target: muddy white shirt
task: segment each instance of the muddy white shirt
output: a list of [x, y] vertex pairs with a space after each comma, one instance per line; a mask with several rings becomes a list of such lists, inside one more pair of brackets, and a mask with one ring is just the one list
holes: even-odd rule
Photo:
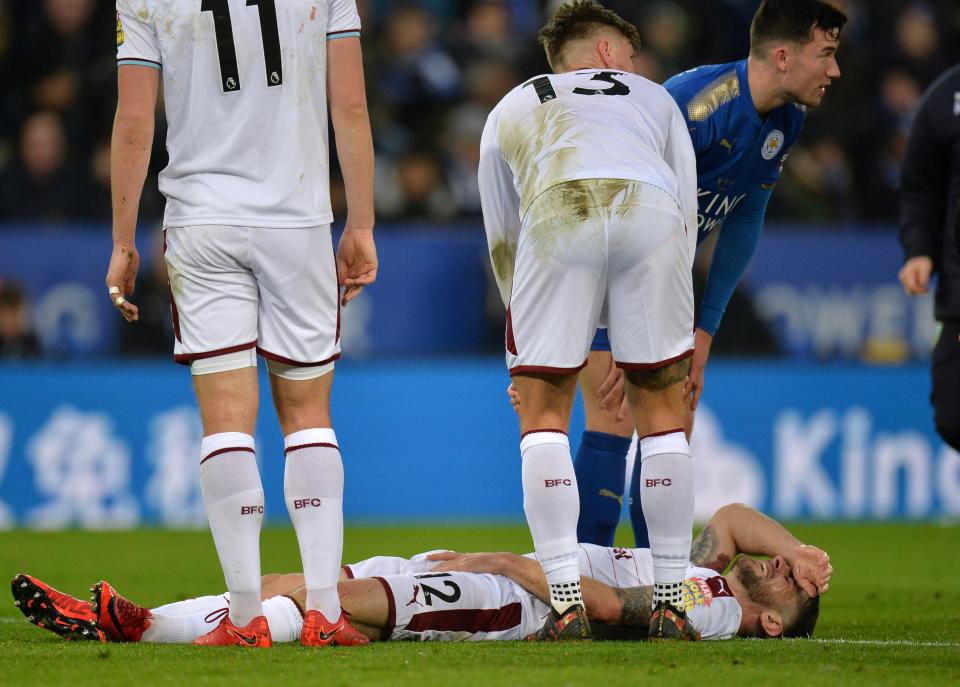
[[184, 226], [208, 224], [282, 228], [319, 226], [330, 222], [326, 41], [359, 34], [360, 20], [353, 0], [117, 0], [118, 64], [162, 68], [164, 102], [167, 116], [169, 165], [160, 173], [159, 188], [167, 199], [165, 226]]
[[[537, 76], [510, 91], [489, 115], [482, 135], [479, 181], [483, 214], [494, 270], [505, 304], [509, 298], [512, 259], [523, 219], [533, 199], [547, 189], [563, 182], [582, 179], [630, 179], [659, 187], [675, 199], [682, 212], [691, 238], [691, 253], [695, 249], [697, 198], [696, 159], [685, 121], [673, 99], [663, 87], [638, 75], [611, 70], [591, 70]], [[506, 256], [492, 254], [499, 246]]]

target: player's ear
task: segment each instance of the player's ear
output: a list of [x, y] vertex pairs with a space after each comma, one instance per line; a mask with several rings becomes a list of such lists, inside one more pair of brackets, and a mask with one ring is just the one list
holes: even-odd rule
[[783, 632], [783, 619], [781, 614], [775, 610], [765, 608], [760, 611], [759, 625], [762, 632], [768, 637], [772, 638], [781, 636]]
[[781, 73], [786, 71], [789, 54], [788, 48], [784, 45], [779, 45], [771, 50], [770, 55], [771, 59], [771, 63], [775, 65], [776, 69]]
[[597, 42], [596, 49], [604, 65], [609, 67], [612, 56], [613, 49], [610, 40], [606, 38], [600, 38]]

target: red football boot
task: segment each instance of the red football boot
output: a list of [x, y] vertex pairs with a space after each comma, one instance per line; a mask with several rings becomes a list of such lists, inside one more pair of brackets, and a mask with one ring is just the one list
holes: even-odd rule
[[93, 594], [93, 610], [95, 614], [98, 627], [104, 632], [108, 640], [114, 642], [138, 642], [145, 630], [149, 627], [151, 615], [149, 609], [142, 607], [118, 594], [114, 588], [106, 581], [100, 581], [90, 589]]
[[300, 640], [302, 646], [353, 646], [369, 644], [370, 640], [350, 624], [343, 611], [337, 623], [330, 623], [319, 610], [309, 610], [305, 615]]
[[194, 645], [209, 646], [237, 646], [251, 648], [268, 648], [272, 646], [272, 640], [268, 624], [265, 616], [257, 616], [248, 624], [244, 627], [240, 628], [234, 625], [229, 619], [229, 615], [225, 615], [219, 625], [211, 631], [193, 641]]
[[105, 641], [104, 633], [97, 627], [95, 613], [89, 603], [56, 590], [38, 579], [24, 574], [18, 574], [13, 580], [11, 586], [15, 604], [27, 618], [29, 622], [67, 639]]

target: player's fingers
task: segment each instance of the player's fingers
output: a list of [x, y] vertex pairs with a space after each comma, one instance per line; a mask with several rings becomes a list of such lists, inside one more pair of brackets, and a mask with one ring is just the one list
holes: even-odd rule
[[621, 371], [616, 368], [610, 372], [599, 386], [596, 392], [596, 396], [600, 398], [606, 397], [615, 386], [618, 380], [621, 376]]
[[691, 410], [696, 411], [702, 391], [702, 385], [696, 385], [693, 389], [692, 399], [691, 406]]
[[344, 289], [341, 303], [344, 307], [351, 301], [360, 295], [364, 287], [362, 286], [348, 286]]
[[813, 583], [808, 580], [804, 579], [797, 579], [797, 582], [801, 587], [809, 596], [813, 597], [818, 596], [818, 592], [817, 587]]
[[625, 419], [629, 416], [631, 411], [629, 401], [626, 397], [626, 394], [621, 401], [619, 409], [617, 415], [617, 420], [621, 421]]
[[369, 285], [375, 282], [377, 272], [376, 268], [374, 268], [357, 275], [349, 275], [343, 280], [344, 285], [352, 286], [355, 285]]
[[444, 561], [451, 560], [458, 557], [460, 554], [454, 551], [444, 551], [440, 552], [436, 552], [428, 554], [427, 560], [436, 561]]

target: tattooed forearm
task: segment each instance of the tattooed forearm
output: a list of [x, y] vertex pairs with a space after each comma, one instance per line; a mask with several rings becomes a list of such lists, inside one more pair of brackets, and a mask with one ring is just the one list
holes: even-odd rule
[[693, 542], [691, 548], [690, 560], [694, 566], [709, 568], [722, 573], [730, 562], [730, 557], [726, 554], [718, 552], [718, 539], [712, 525], [707, 525]]
[[623, 602], [618, 624], [622, 626], [632, 626], [648, 628], [652, 611], [652, 586], [635, 587], [616, 589], [616, 594]]

